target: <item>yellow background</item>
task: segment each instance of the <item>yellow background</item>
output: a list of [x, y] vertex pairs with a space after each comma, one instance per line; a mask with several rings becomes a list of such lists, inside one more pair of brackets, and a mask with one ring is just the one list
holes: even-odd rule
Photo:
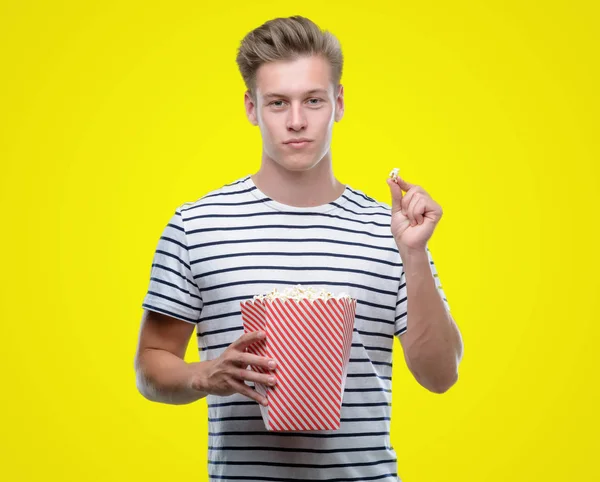
[[[598, 110], [598, 14], [592, 2], [453, 1], [411, 2], [301, 2], [289, 9], [286, 2], [138, 2], [10, 1], [0, 3], [0, 128], [2, 256], [0, 479], [10, 481], [207, 481], [205, 402], [179, 407], [149, 403], [135, 391], [133, 357], [154, 248], [175, 207], [259, 169], [260, 133], [247, 122], [243, 109], [243, 85], [235, 65], [235, 51], [243, 35], [271, 17], [306, 14], [340, 38], [345, 54], [346, 117], [334, 130], [334, 168], [340, 180], [385, 202], [390, 201], [385, 176], [396, 165], [409, 181], [423, 185], [446, 211], [430, 245], [455, 317], [464, 335], [465, 355], [457, 385], [443, 396], [429, 393], [410, 378], [396, 343], [392, 439], [399, 458], [398, 471], [405, 482], [461, 481], [599, 481], [598, 310]], [[191, 344], [186, 358], [197, 361], [196, 346]]]

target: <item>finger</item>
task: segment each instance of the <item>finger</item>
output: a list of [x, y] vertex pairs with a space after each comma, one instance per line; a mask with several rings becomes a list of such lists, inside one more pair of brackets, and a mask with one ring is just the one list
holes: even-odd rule
[[276, 378], [272, 375], [262, 374], [256, 372], [252, 370], [244, 369], [235, 369], [234, 374], [235, 378], [246, 381], [248, 381], [262, 384], [266, 386], [275, 386], [277, 382]]
[[390, 177], [386, 181], [390, 189], [392, 200], [392, 215], [393, 215], [401, 210], [401, 204], [403, 195], [400, 187]]
[[426, 205], [426, 197], [422, 196], [415, 196], [413, 204], [411, 207], [415, 220], [418, 225], [422, 224], [424, 220], [424, 216]]
[[[418, 216], [417, 210], [415, 209], [419, 201], [419, 200], [423, 199], [423, 195], [421, 193], [417, 192], [411, 199], [410, 203], [407, 209], [409, 213], [409, 219], [411, 219], [411, 226], [415, 226], [419, 224], [417, 214]], [[423, 211], [421, 214], [425, 213]]]
[[262, 368], [266, 370], [273, 370], [277, 368], [277, 364], [275, 360], [246, 352], [239, 356], [238, 362], [244, 366], [252, 366]]
[[253, 331], [255, 332], [246, 333], [233, 342], [230, 346], [230, 348], [240, 351], [245, 351], [246, 348], [259, 341], [264, 341], [266, 338], [266, 334], [262, 331]]
[[407, 182], [402, 178], [401, 177], [397, 177], [396, 179], [398, 184], [402, 190], [406, 192], [410, 190], [412, 188], [416, 186]]
[[416, 189], [411, 189], [408, 193], [404, 195], [402, 203], [402, 211], [408, 218], [412, 226], [413, 224], [414, 218], [411, 211], [409, 210], [410, 206], [418, 192]]
[[267, 406], [267, 398], [263, 396], [254, 389], [250, 387], [243, 383], [236, 380], [230, 380], [230, 386], [239, 393], [251, 399], [256, 401], [260, 404]]

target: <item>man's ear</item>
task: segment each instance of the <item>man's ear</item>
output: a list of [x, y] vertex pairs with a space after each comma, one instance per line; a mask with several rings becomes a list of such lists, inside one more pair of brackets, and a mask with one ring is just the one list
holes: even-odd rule
[[256, 102], [253, 97], [250, 91], [248, 89], [245, 93], [244, 99], [246, 114], [249, 120], [252, 125], [257, 126], [258, 124]]
[[339, 84], [337, 90], [337, 94], [335, 100], [335, 121], [338, 122], [343, 118], [345, 106], [344, 101], [344, 92], [343, 85]]

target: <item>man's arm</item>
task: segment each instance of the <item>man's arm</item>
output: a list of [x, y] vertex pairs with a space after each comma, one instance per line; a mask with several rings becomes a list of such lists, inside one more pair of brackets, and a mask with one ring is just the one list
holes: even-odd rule
[[407, 365], [418, 382], [432, 392], [442, 393], [448, 390], [458, 379], [458, 368], [463, 352], [462, 338], [456, 324], [447, 310], [437, 288], [429, 263], [426, 249], [413, 251], [405, 250], [401, 252], [406, 282], [408, 315], [408, 329], [399, 337]]
[[143, 316], [135, 362], [136, 380], [138, 390], [146, 398], [152, 401], [170, 404], [185, 404], [193, 402], [206, 396], [207, 394], [191, 387], [192, 373], [192, 365], [184, 361], [184, 356], [195, 327], [193, 324], [156, 312], [145, 310]]
[[[190, 403], [209, 395], [226, 396], [238, 393], [266, 406], [268, 399], [246, 384], [246, 382], [260, 383], [264, 385], [275, 386], [277, 381], [273, 373], [277, 366], [276, 362], [268, 358], [248, 353], [247, 348], [253, 344], [265, 340], [266, 333], [258, 331], [243, 334], [226, 348], [216, 359], [189, 363], [184, 361], [185, 352], [194, 329], [193, 324], [149, 310], [145, 310], [141, 328], [138, 348], [135, 359], [136, 380], [138, 389], [143, 396], [152, 401], [178, 405]], [[247, 368], [256, 367], [264, 369], [262, 374]]]

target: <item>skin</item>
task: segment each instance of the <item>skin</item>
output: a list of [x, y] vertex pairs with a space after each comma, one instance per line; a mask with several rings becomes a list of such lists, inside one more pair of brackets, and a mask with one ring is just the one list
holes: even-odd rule
[[[327, 61], [320, 57], [305, 57], [293, 61], [268, 63], [260, 67], [257, 72], [254, 96], [247, 92], [244, 99], [247, 116], [251, 124], [259, 127], [262, 139], [262, 151], [261, 168], [253, 177], [253, 182], [268, 196], [284, 204], [302, 207], [321, 205], [334, 200], [343, 193], [345, 186], [335, 178], [332, 169], [331, 141], [334, 124], [342, 119], [344, 112], [343, 85], [334, 86], [331, 80], [331, 70]], [[306, 137], [312, 141], [303, 149], [293, 149], [284, 141]]]
[[[321, 57], [313, 56], [262, 65], [257, 71], [255, 92], [245, 92], [244, 103], [248, 119], [252, 125], [259, 127], [263, 144], [260, 170], [252, 177], [254, 184], [265, 194], [278, 202], [292, 206], [307, 207], [325, 204], [338, 198], [346, 187], [333, 176], [331, 142], [334, 123], [342, 119], [344, 112], [344, 86], [332, 84], [330, 65]], [[399, 179], [387, 181], [392, 199], [391, 230], [404, 265], [409, 307], [409, 328], [400, 338], [407, 365], [419, 383], [433, 393], [443, 393], [456, 382], [462, 353], [462, 340], [456, 324], [445, 308], [430, 270], [426, 247], [442, 215], [442, 209], [423, 188]], [[150, 400], [172, 404], [190, 403], [209, 394], [228, 395], [238, 392], [266, 406], [267, 400], [243, 382], [251, 381], [273, 386], [276, 382], [276, 361], [246, 353], [245, 349], [266, 335], [260, 331], [243, 335], [214, 360], [190, 363], [183, 361], [184, 354], [194, 330], [194, 325], [162, 314], [144, 311], [135, 360], [138, 391]], [[286, 141], [307, 137], [311, 141], [299, 149], [292, 148]], [[270, 369], [272, 374], [260, 374], [245, 368], [249, 365]]]

